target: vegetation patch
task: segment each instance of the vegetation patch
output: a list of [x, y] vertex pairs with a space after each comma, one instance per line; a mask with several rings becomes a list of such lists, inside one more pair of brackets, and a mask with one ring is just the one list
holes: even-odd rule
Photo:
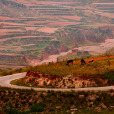
[[42, 102], [38, 102], [40, 103], [34, 104], [31, 108], [31, 112], [40, 112], [44, 111], [45, 106], [47, 106]]
[[84, 114], [87, 113], [109, 113], [113, 114], [114, 112], [114, 104], [113, 99], [114, 95], [114, 91], [112, 90], [104, 92], [83, 92], [85, 91], [79, 92], [73, 92], [75, 91], [69, 92], [56, 92], [52, 91], [42, 92], [38, 92], [31, 90], [20, 90], [4, 88], [0, 88], [0, 112], [5, 113], [16, 113], [20, 114], [37, 113], [45, 113], [52, 114], [59, 113], [72, 113], [72, 112], [77, 114], [84, 113]]
[[39, 87], [45, 87], [64, 88], [74, 88], [85, 87], [96, 86], [100, 86], [113, 85], [114, 83], [114, 76], [113, 78], [114, 72], [114, 60], [113, 55], [110, 59], [110, 57], [103, 56], [101, 57], [85, 58], [85, 60], [86, 64], [81, 64], [81, 60], [79, 58], [78, 60], [74, 59], [73, 64], [66, 65], [67, 61], [60, 62], [54, 63], [50, 63], [46, 65], [41, 65], [33, 67], [30, 68], [24, 78], [12, 81], [11, 84], [20, 85]]

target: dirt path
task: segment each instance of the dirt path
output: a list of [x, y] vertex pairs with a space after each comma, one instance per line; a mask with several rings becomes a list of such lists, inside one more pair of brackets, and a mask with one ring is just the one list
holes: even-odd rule
[[17, 79], [22, 78], [24, 77], [26, 73], [17, 73], [19, 74], [15, 74], [6, 76], [0, 77], [0, 86], [3, 87], [8, 87], [18, 89], [30, 89], [28, 90], [33, 89], [37, 91], [46, 91], [50, 90], [57, 91], [101, 91], [114, 90], [114, 86], [99, 87], [95, 87], [81, 88], [76, 88], [68, 89], [54, 88], [42, 88], [28, 87], [22, 86], [12, 85], [11, 86], [10, 81]]

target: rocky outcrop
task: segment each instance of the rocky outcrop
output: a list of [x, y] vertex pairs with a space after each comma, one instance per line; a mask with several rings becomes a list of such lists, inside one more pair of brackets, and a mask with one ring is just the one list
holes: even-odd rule
[[45, 87], [45, 86], [49, 87], [64, 88], [76, 88], [83, 87], [98, 86], [100, 83], [100, 85], [104, 85], [107, 84], [107, 80], [106, 79], [99, 76], [78, 76], [74, 75], [60, 76], [51, 76], [48, 74], [41, 74], [40, 72], [28, 71], [25, 78], [24, 77], [25, 84], [28, 84], [26, 85], [30, 84], [32, 86], [38, 86]]

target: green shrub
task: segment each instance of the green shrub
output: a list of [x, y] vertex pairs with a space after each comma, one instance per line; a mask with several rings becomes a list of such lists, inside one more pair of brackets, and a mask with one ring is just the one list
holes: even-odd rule
[[114, 82], [114, 71], [113, 70], [109, 70], [111, 71], [106, 72], [100, 76], [103, 76], [109, 80], [110, 82]]
[[40, 102], [36, 104], [34, 104], [31, 108], [31, 112], [40, 112], [44, 111], [44, 109], [46, 105], [44, 103]]

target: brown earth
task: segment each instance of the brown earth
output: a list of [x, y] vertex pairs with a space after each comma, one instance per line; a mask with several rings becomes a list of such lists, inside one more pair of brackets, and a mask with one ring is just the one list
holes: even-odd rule
[[[45, 50], [45, 47], [40, 49], [37, 46], [37, 45], [42, 44], [46, 45], [47, 47], [52, 43], [56, 45], [56, 41], [54, 42], [53, 43], [52, 39], [57, 39], [57, 42], [61, 43], [64, 47], [71, 48], [78, 45], [79, 44], [83, 45], [83, 43], [90, 44], [94, 43], [95, 42], [102, 42], [106, 39], [110, 38], [114, 38], [112, 34], [108, 34], [101, 35], [105, 32], [101, 27], [101, 32], [96, 32], [99, 30], [94, 29], [90, 34], [86, 31], [91, 31], [86, 28], [82, 29], [82, 28], [86, 26], [91, 28], [92, 27], [97, 27], [95, 28], [102, 26], [105, 28], [104, 26], [107, 25], [107, 29], [108, 28], [113, 27], [109, 30], [113, 33], [114, 30], [113, 25], [113, 0], [107, 0], [109, 1], [103, 0], [99, 0], [95, 1], [97, 0], [90, 1], [92, 0], [86, 0], [85, 2], [82, 0], [64, 0], [60, 1], [56, 0], [49, 1], [51, 0], [39, 0], [41, 1], [35, 0], [9, 0], [1, 0], [0, 5], [0, 35], [1, 39], [0, 40], [1, 46], [4, 45], [4, 42], [7, 41], [4, 49], [1, 48], [1, 52], [2, 51], [6, 50], [6, 53], [10, 51], [13, 53], [16, 53], [25, 56], [26, 51], [27, 52], [31, 52], [26, 56], [31, 56], [35, 58], [38, 51], [38, 56], [36, 57], [43, 56], [40, 58], [47, 58], [47, 54], [49, 57], [49, 55], [56, 54], [64, 50], [59, 48], [53, 45], [50, 51], [49, 49], [49, 53], [44, 54]], [[12, 44], [13, 44], [13, 40], [15, 42], [14, 38], [18, 38], [23, 41], [22, 37], [23, 38], [27, 38], [29, 37], [29, 41], [28, 43], [25, 39], [24, 43], [31, 44], [34, 40], [33, 36], [34, 37], [38, 36], [38, 37], [42, 35], [50, 37], [49, 38], [51, 39], [48, 39], [49, 43], [46, 42], [48, 41], [40, 41], [40, 38], [37, 38], [37, 42], [35, 49], [36, 49], [35, 55], [33, 51], [32, 53], [31, 51], [31, 47], [27, 49], [19, 51], [20, 48], [12, 49], [9, 45], [10, 40], [8, 39], [12, 39], [11, 45]], [[18, 39], [15, 45], [19, 45], [21, 47], [24, 45], [20, 43]], [[70, 30], [65, 31], [62, 29], [66, 29], [68, 28]], [[74, 25], [76, 29], [72, 30], [72, 28]], [[58, 28], [58, 32], [55, 32], [56, 28]], [[79, 30], [80, 28], [81, 27], [82, 30]], [[67, 42], [65, 44], [65, 41], [69, 41]], [[49, 33], [49, 36], [46, 34]], [[30, 34], [31, 36], [30, 38], [29, 36]], [[41, 28], [39, 29], [36, 28]]]
[[[94, 57], [90, 59], [85, 59], [85, 62], [88, 63], [90, 63], [88, 62], [93, 60], [96, 61], [105, 59], [114, 58], [114, 56], [107, 56], [105, 57], [100, 57], [94, 58]], [[80, 61], [74, 61], [73, 64], [81, 63], [80, 62]]]
[[73, 88], [88, 87], [100, 85], [106, 85], [108, 81], [108, 80], [100, 76], [78, 76], [74, 75], [60, 76], [51, 76], [47, 74], [42, 74], [38, 72], [34, 72], [30, 70], [26, 73], [26, 77], [24, 79], [23, 77], [23, 82], [24, 80], [25, 84], [35, 86], [45, 87], [45, 86], [49, 87], [60, 88]]

